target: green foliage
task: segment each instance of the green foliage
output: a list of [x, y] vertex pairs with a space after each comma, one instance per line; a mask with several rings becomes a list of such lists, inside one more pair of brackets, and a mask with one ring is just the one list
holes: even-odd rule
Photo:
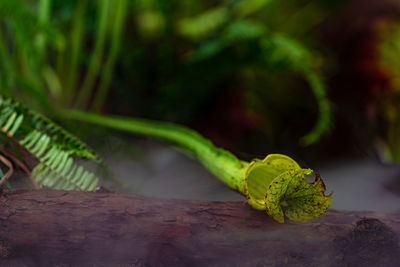
[[207, 11], [195, 17], [189, 18], [185, 18], [179, 21], [179, 26], [178, 30], [180, 34], [184, 36], [193, 40], [204, 38], [206, 36], [212, 31], [219, 28], [226, 20], [228, 13], [226, 7], [220, 7]]
[[[109, 89], [116, 59], [120, 49], [123, 27], [128, 9], [128, 0], [104, 1], [96, 2], [87, 0], [65, 3], [55, 0], [42, 0], [35, 3], [28, 3], [22, 0], [0, 2], [0, 23], [4, 26], [0, 31], [0, 53], [2, 64], [0, 64], [0, 76], [1, 94], [9, 96], [19, 95], [19, 99], [35, 107], [40, 107], [50, 112], [54, 107], [63, 107], [75, 105], [81, 107], [87, 107], [90, 98], [97, 88], [97, 93], [93, 105], [93, 109], [98, 110], [104, 105], [105, 97]], [[84, 47], [85, 42], [90, 41], [84, 35], [88, 35], [87, 14], [93, 7], [98, 9], [98, 28], [95, 38], [94, 53], [88, 53], [92, 49]], [[66, 12], [59, 17], [65, 16], [72, 4], [73, 14], [69, 19], [72, 23], [62, 23], [54, 22], [54, 12]], [[82, 58], [85, 53], [91, 55], [88, 69], [81, 85], [81, 72], [86, 70]], [[96, 82], [101, 77], [97, 87]], [[109, 49], [108, 55], [104, 52]]]
[[85, 169], [74, 161], [73, 156], [94, 160], [100, 163], [100, 159], [93, 151], [77, 138], [43, 116], [13, 101], [9, 98], [0, 97], [0, 123], [1, 131], [8, 137], [10, 141], [17, 143], [32, 154], [39, 162], [32, 171], [32, 174], [39, 185], [57, 189], [70, 190], [94, 190], [98, 188], [98, 180], [93, 173]]
[[[215, 101], [215, 96], [232, 90], [231, 77], [237, 77], [240, 86], [246, 94], [265, 103], [280, 93], [274, 93], [285, 86], [285, 80], [278, 83], [272, 89], [265, 86], [279, 72], [289, 71], [303, 77], [313, 92], [317, 108], [308, 107], [309, 113], [319, 110], [319, 116], [313, 129], [302, 139], [302, 143], [308, 145], [316, 142], [329, 131], [331, 120], [330, 106], [321, 74], [321, 59], [309, 46], [318, 46], [314, 38], [310, 38], [310, 33], [329, 13], [323, 4], [305, 0], [292, 0], [283, 2], [267, 0], [236, 0], [224, 2], [202, 1], [198, 2], [188, 1], [138, 0], [131, 2], [126, 0], [78, 1], [44, 0], [35, 1], [18, 0], [14, 1], [2, 1], [0, 8], [0, 22], [4, 26], [0, 31], [0, 84], [3, 95], [14, 96], [35, 109], [45, 109], [50, 115], [54, 108], [74, 107], [98, 112], [106, 106], [110, 110], [154, 118], [189, 123], [204, 110], [204, 106]], [[264, 73], [257, 76], [258, 82], [252, 83], [244, 73]], [[278, 112], [271, 111], [261, 117], [276, 116]], [[111, 94], [114, 98], [113, 102], [106, 101]], [[261, 91], [272, 91], [268, 95]], [[249, 108], [261, 109], [256, 105]], [[292, 103], [287, 103], [289, 110]], [[293, 92], [299, 88], [292, 88]]]
[[305, 175], [313, 174], [311, 169], [301, 169], [299, 170], [290, 170], [283, 173], [274, 179], [270, 184], [266, 193], [265, 200], [267, 213], [277, 221], [283, 223], [284, 221], [284, 213], [291, 221], [296, 221], [305, 222], [318, 217], [325, 213], [328, 209], [332, 200], [332, 195], [326, 196], [324, 195], [325, 185], [317, 173], [315, 181], [311, 184], [305, 181]]
[[250, 163], [246, 169], [244, 174], [245, 184], [245, 192], [249, 200], [249, 204], [251, 204], [254, 208], [258, 209], [265, 210], [265, 198], [267, 189], [273, 179], [277, 177], [287, 170], [294, 169], [300, 169], [300, 167], [295, 161], [288, 157], [283, 155], [273, 154], [267, 157], [263, 160], [255, 160]]
[[250, 163], [246, 169], [244, 174], [245, 184], [245, 192], [249, 200], [248, 201], [250, 205], [259, 210], [266, 210], [269, 215], [275, 220], [281, 223], [284, 223], [284, 214], [291, 220], [304, 222], [318, 217], [325, 213], [331, 204], [332, 199], [332, 195], [326, 196], [324, 194], [326, 188], [319, 174], [316, 174], [316, 180], [312, 183], [305, 182], [305, 175], [310, 175], [313, 171], [309, 169], [303, 169], [292, 159], [284, 155], [276, 154], [270, 154], [263, 161], [257, 160]]
[[[265, 67], [267, 71], [273, 71], [289, 69], [302, 75], [309, 84], [318, 105], [319, 114], [318, 119], [314, 127], [301, 141], [305, 145], [309, 145], [315, 143], [325, 134], [329, 131], [331, 124], [331, 115], [330, 104], [326, 96], [325, 86], [318, 69], [319, 58], [302, 44], [285, 34], [274, 32], [268, 29], [264, 25], [253, 19], [246, 18], [246, 16], [264, 7], [269, 1], [238, 1], [230, 10], [222, 6], [207, 11], [196, 17], [182, 20], [182, 25], [180, 33], [185, 37], [197, 40], [201, 44], [193, 50], [187, 60], [189, 68], [191, 64], [198, 64], [202, 61], [211, 61], [235, 46], [246, 44], [252, 44], [256, 42], [257, 46], [251, 46], [256, 53], [262, 56], [261, 65], [259, 60], [253, 62], [245, 61], [246, 68], [256, 68]], [[244, 64], [239, 61], [238, 64]], [[207, 23], [203, 22], [207, 19]]]

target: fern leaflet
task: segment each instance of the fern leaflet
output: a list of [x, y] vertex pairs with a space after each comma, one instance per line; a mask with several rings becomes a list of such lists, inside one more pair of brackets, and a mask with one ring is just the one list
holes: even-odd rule
[[91, 159], [97, 162], [101, 162], [100, 158], [85, 144], [80, 140], [47, 118], [40, 114], [26, 108], [8, 98], [0, 97], [0, 125], [1, 131], [11, 138], [37, 158], [39, 162], [32, 172], [39, 185], [56, 189], [71, 190], [97, 190], [99, 180], [94, 174], [83, 167], [75, 163], [73, 157], [74, 155], [82, 158]]

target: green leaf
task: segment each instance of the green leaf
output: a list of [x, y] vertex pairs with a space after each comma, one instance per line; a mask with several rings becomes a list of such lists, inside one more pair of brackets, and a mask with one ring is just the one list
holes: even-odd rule
[[15, 111], [9, 118], [6, 124], [4, 125], [2, 130], [4, 131], [2, 132], [7, 132], [9, 129], [13, 124], [17, 116], [17, 114]]
[[269, 0], [244, 0], [246, 1], [241, 1], [235, 6], [235, 10], [237, 14], [238, 17], [244, 17], [249, 15], [260, 10], [265, 5], [271, 1]]
[[180, 20], [178, 26], [178, 30], [181, 35], [195, 40], [201, 38], [205, 36], [223, 24], [226, 20], [228, 16], [228, 10], [224, 7], [217, 7], [206, 12], [196, 17], [186, 18]]
[[310, 169], [302, 169], [294, 160], [287, 156], [278, 154], [272, 154], [267, 156], [264, 160], [255, 160], [249, 164], [244, 173], [245, 185], [245, 193], [248, 198], [248, 203], [254, 208], [267, 211], [268, 215], [278, 222], [283, 223], [285, 214], [291, 220], [304, 222], [317, 217], [326, 212], [330, 205], [332, 197], [331, 195], [327, 196], [324, 195], [325, 187], [318, 173], [316, 175], [316, 179], [314, 183], [307, 183], [305, 180], [305, 175], [310, 175], [313, 171]]
[[316, 218], [320, 216], [327, 211], [331, 203], [332, 195], [326, 196], [324, 194], [326, 188], [321, 178], [317, 172], [315, 182], [311, 183], [307, 183], [305, 180], [305, 175], [310, 175], [313, 171], [310, 169], [301, 169], [299, 170], [290, 170], [283, 173], [274, 179], [268, 187], [265, 199], [267, 213], [275, 220], [281, 223], [284, 223], [284, 213], [290, 220], [304, 222]]
[[22, 123], [24, 118], [24, 117], [22, 114], [18, 116], [18, 117], [13, 124], [12, 128], [9, 131], [9, 133], [12, 137], [18, 129]]
[[301, 168], [296, 161], [287, 156], [279, 154], [270, 154], [263, 160], [256, 160], [250, 163], [246, 169], [244, 174], [245, 184], [245, 193], [249, 199], [249, 204], [256, 209], [265, 210], [265, 195], [267, 188], [271, 181], [282, 173], [288, 170], [296, 170]]
[[57, 189], [70, 190], [94, 190], [98, 188], [98, 179], [91, 171], [84, 171], [84, 168], [75, 163], [72, 156], [76, 155], [82, 158], [92, 159], [101, 163], [101, 159], [85, 144], [77, 138], [47, 118], [40, 114], [24, 107], [11, 99], [0, 96], [0, 129], [8, 138], [14, 137], [17, 142], [34, 156], [38, 159], [38, 163], [32, 171], [32, 175], [36, 180], [39, 186], [45, 186]]

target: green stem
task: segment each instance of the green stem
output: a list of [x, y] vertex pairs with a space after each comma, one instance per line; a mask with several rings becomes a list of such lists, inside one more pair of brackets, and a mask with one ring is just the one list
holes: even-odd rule
[[301, 142], [306, 146], [316, 143], [330, 128], [331, 120], [331, 110], [329, 101], [326, 96], [326, 92], [324, 84], [319, 76], [314, 72], [310, 70], [305, 70], [304, 74], [313, 92], [315, 98], [318, 104], [319, 114], [317, 122], [311, 131], [306, 136], [302, 137]]
[[103, 56], [106, 35], [109, 15], [109, 8], [111, 1], [109, 0], [102, 0], [99, 4], [98, 10], [99, 12], [99, 23], [94, 51], [91, 57], [89, 68], [78, 97], [76, 103], [76, 107], [85, 107], [89, 101], [96, 78], [99, 72], [101, 67], [101, 63]]
[[74, 110], [67, 110], [59, 114], [64, 118], [87, 122], [117, 130], [123, 131], [139, 135], [152, 137], [172, 143], [185, 150], [192, 153], [197, 159], [219, 179], [230, 187], [245, 195], [244, 184], [244, 171], [248, 163], [240, 160], [228, 151], [216, 147], [208, 140], [195, 131], [183, 126], [178, 125], [171, 123], [152, 121], [141, 119], [136, 119], [124, 117], [109, 116], [105, 116]]
[[119, 50], [121, 41], [121, 37], [124, 23], [128, 8], [128, 0], [120, 0], [114, 3], [117, 5], [115, 18], [111, 41], [111, 46], [109, 55], [104, 68], [103, 74], [101, 78], [99, 87], [97, 93], [93, 102], [92, 111], [99, 112], [101, 109], [107, 96], [112, 76], [115, 63]]
[[10, 58], [9, 53], [5, 44], [2, 31], [0, 29], [0, 68], [1, 72], [0, 77], [0, 84], [2, 87], [2, 94], [7, 96], [11, 96], [12, 94], [13, 87], [15, 75], [14, 72], [14, 68], [12, 65], [12, 61]]
[[[50, 16], [50, 14], [51, 0], [40, 0], [39, 3], [39, 10], [38, 19], [41, 25], [47, 24]], [[38, 48], [38, 52], [43, 58], [45, 53], [44, 52], [46, 44], [46, 36], [42, 31], [39, 36]]]
[[[72, 24], [72, 29], [70, 34], [71, 42], [71, 46], [70, 53], [65, 53], [63, 59], [70, 63], [66, 71], [67, 75], [66, 86], [64, 90], [63, 95], [64, 106], [69, 106], [73, 97], [77, 90], [76, 87], [78, 72], [79, 61], [79, 57], [81, 53], [83, 42], [82, 42], [84, 30], [85, 14], [87, 4], [88, 0], [79, 1], [75, 10], [74, 16]], [[69, 56], [71, 58], [65, 58]]]

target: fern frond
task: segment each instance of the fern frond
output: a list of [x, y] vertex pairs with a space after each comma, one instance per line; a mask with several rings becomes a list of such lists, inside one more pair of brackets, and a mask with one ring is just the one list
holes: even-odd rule
[[36, 126], [36, 129], [51, 136], [56, 137], [56, 146], [61, 149], [66, 151], [71, 154], [74, 154], [80, 157], [89, 159], [93, 160], [98, 163], [102, 162], [101, 158], [89, 147], [77, 137], [70, 133], [60, 126], [56, 124], [46, 117], [32, 110], [28, 110], [29, 115], [32, 120], [32, 125]]
[[[26, 117], [25, 118], [23, 127], [27, 129], [21, 129], [20, 133], [26, 133], [28, 131], [33, 134], [31, 130], [36, 130], [51, 137], [51, 141], [52, 145], [71, 154], [87, 159], [93, 160], [97, 163], [101, 163], [101, 158], [87, 145], [78, 138], [46, 117], [35, 111], [25, 108], [19, 103], [11, 100], [11, 99], [0, 96], [0, 124], [6, 134], [11, 134], [12, 137], [21, 125], [23, 118], [19, 118], [20, 122], [11, 116], [14, 113], [19, 114]], [[14, 128], [12, 132], [4, 121], [6, 121], [14, 125]], [[13, 124], [18, 122], [18, 125]]]
[[[44, 157], [40, 158], [40, 163], [33, 169], [32, 173], [36, 179], [39, 185], [57, 189], [69, 190], [90, 191], [97, 189], [99, 180], [92, 172], [85, 170], [82, 166], [75, 164], [72, 158], [66, 152], [56, 149], [51, 152], [51, 157]], [[46, 158], [46, 160], [42, 159]]]
[[1, 131], [14, 140], [28, 151], [39, 160], [39, 164], [33, 169], [32, 173], [39, 185], [57, 189], [72, 190], [94, 190], [98, 188], [98, 183], [99, 179], [91, 172], [74, 162], [73, 155], [101, 162], [100, 158], [85, 144], [77, 138], [47, 118], [40, 114], [23, 107], [22, 105], [9, 99], [0, 96], [0, 125]]

